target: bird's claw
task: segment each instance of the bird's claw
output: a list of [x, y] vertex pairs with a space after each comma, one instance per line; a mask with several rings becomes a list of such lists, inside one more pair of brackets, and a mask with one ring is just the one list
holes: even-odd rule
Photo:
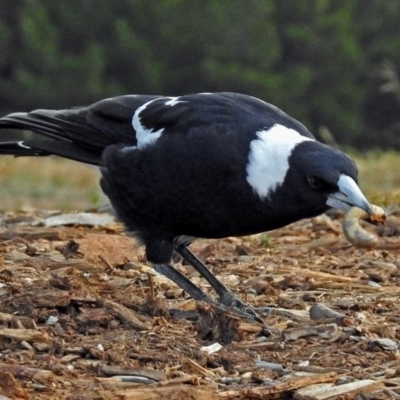
[[259, 316], [254, 309], [237, 298], [231, 291], [227, 291], [219, 298], [219, 302], [223, 305], [233, 310], [237, 314], [245, 318], [264, 324], [264, 322]]

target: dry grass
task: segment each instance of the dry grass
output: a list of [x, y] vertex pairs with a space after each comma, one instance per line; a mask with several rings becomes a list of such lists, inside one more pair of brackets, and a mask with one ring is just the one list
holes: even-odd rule
[[0, 191], [1, 195], [0, 208], [4, 210], [12, 210], [29, 207], [48, 209], [80, 210], [90, 208], [107, 202], [99, 186], [99, 174], [96, 170], [75, 162], [54, 157], [26, 158], [16, 158], [5, 156], [0, 158]]
[[396, 152], [385, 152], [375, 151], [363, 154], [352, 152], [352, 156], [356, 161], [359, 169], [360, 177], [360, 184], [364, 192], [370, 201], [376, 204], [383, 205], [400, 204], [400, 154]]
[[[99, 172], [75, 162], [55, 157], [29, 158], [16, 158], [2, 156], [0, 160], [0, 191], [1, 195], [0, 208], [4, 210], [14, 210], [28, 207], [48, 209], [83, 210], [106, 203], [107, 201], [99, 186]], [[372, 152], [365, 154], [361, 154], [351, 151], [352, 155], [356, 160], [360, 173], [360, 184], [367, 197], [373, 202], [380, 205], [395, 204], [400, 204], [400, 154], [393, 152]]]

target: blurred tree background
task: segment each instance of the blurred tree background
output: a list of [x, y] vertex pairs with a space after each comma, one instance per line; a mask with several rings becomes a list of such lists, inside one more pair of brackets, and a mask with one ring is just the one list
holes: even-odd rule
[[37, 108], [63, 108], [88, 104], [106, 97], [132, 93], [172, 95], [208, 91], [237, 91], [259, 97], [278, 106], [307, 125], [319, 139], [364, 149], [378, 147], [400, 149], [400, 90], [397, 69], [400, 64], [400, 1], [396, 0], [158, 0], [71, 0], [57, 2], [53, 0], [1, 0], [0, 27], [0, 115], [15, 111], [26, 111]]

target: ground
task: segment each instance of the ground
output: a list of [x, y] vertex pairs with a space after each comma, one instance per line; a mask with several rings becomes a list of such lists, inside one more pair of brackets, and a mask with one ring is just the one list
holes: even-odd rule
[[[274, 333], [257, 323], [242, 320], [233, 314], [227, 316], [208, 305], [195, 303], [170, 281], [154, 273], [143, 260], [143, 250], [135, 246], [133, 240], [124, 234], [121, 226], [106, 219], [104, 227], [52, 226], [51, 213], [32, 211], [4, 213], [1, 232], [0, 307], [0, 385], [4, 396], [17, 399], [203, 399], [330, 398], [356, 398], [358, 392], [375, 394], [371, 398], [393, 398], [389, 393], [400, 393], [398, 361], [400, 273], [398, 231], [399, 218], [394, 210], [387, 228], [372, 228], [382, 236], [377, 248], [368, 251], [357, 249], [347, 243], [341, 231], [341, 216], [323, 216], [303, 221], [270, 233], [251, 237], [195, 242], [192, 247], [217, 275], [243, 299], [253, 306], [270, 306], [270, 313], [262, 316]], [[317, 383], [342, 383], [334, 388], [345, 390], [343, 396], [327, 397], [333, 389], [325, 390], [325, 397], [314, 397], [304, 390]], [[175, 265], [206, 291], [211, 289], [187, 266], [180, 264], [179, 260]], [[217, 343], [221, 344], [209, 355], [206, 347]], [[70, 217], [60, 214], [58, 218], [68, 221]]]
[[[400, 244], [399, 239], [400, 209], [391, 205], [389, 223], [384, 227], [364, 226], [381, 237], [378, 246], [372, 250], [358, 249], [346, 242], [341, 228], [342, 214], [333, 214], [302, 221], [279, 230], [251, 237], [195, 242], [191, 247], [222, 281], [250, 305], [269, 308], [269, 314], [261, 314], [270, 329], [255, 322], [242, 320], [233, 314], [224, 314], [210, 305], [195, 303], [170, 281], [156, 274], [145, 262], [143, 250], [107, 215], [90, 213], [69, 215], [61, 211], [25, 208], [3, 210], [1, 215], [0, 238], [0, 399], [68, 399], [72, 400], [117, 399], [315, 399], [400, 399], [399, 322]], [[189, 267], [177, 259], [174, 265], [211, 295], [210, 287]]]

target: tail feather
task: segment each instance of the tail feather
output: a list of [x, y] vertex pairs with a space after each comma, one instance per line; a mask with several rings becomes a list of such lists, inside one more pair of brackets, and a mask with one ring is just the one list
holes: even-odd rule
[[25, 145], [23, 141], [9, 141], [0, 143], [0, 155], [4, 155], [25, 156], [40, 156], [49, 155], [45, 151], [38, 149], [32, 148]]
[[[0, 128], [6, 128], [24, 130], [29, 130], [43, 135], [49, 137], [60, 140], [69, 140], [80, 141], [84, 145], [88, 145], [88, 138], [92, 138], [96, 134], [96, 130], [88, 124], [83, 116], [80, 117], [78, 110], [63, 110], [59, 111], [49, 110], [36, 110], [28, 113], [14, 113], [0, 119]], [[71, 114], [71, 120], [67, 119]]]
[[79, 107], [61, 110], [51, 110], [39, 109], [27, 113], [21, 112], [10, 114], [0, 119], [0, 129], [15, 129], [23, 131], [31, 131], [34, 135], [24, 137], [28, 140], [18, 141], [10, 141], [9, 136], [0, 137], [0, 154], [9, 154], [17, 156], [34, 156], [55, 154], [67, 158], [93, 164], [99, 165], [101, 161], [101, 155], [108, 146], [116, 144], [123, 144], [134, 147], [137, 143], [136, 134], [132, 124], [132, 118], [138, 107], [158, 96], [140, 96], [126, 95], [102, 100], [86, 107]]
[[32, 113], [21, 113], [14, 113], [0, 119], [0, 128], [4, 128], [24, 130], [29, 130], [40, 133], [46, 136], [51, 137], [60, 137], [61, 133], [61, 129], [56, 125], [51, 123], [52, 122], [42, 120]]
[[17, 157], [26, 156], [44, 156], [55, 155], [84, 163], [98, 166], [101, 162], [101, 153], [91, 151], [69, 141], [60, 141], [49, 139], [41, 139], [39, 140], [13, 141], [0, 143], [0, 155], [13, 155]]
[[[33, 140], [11, 141], [0, 142], [0, 154], [19, 156], [38, 156], [55, 155], [90, 164], [99, 165], [101, 160], [102, 144], [97, 141], [91, 141], [96, 131], [85, 123], [84, 117], [77, 115], [77, 110], [63, 110], [59, 111], [49, 110], [37, 110], [27, 113], [22, 112], [10, 114], [0, 119], [0, 128], [23, 130], [31, 131], [42, 136], [41, 138]], [[74, 114], [74, 119], [72, 122], [67, 120], [69, 112]]]

